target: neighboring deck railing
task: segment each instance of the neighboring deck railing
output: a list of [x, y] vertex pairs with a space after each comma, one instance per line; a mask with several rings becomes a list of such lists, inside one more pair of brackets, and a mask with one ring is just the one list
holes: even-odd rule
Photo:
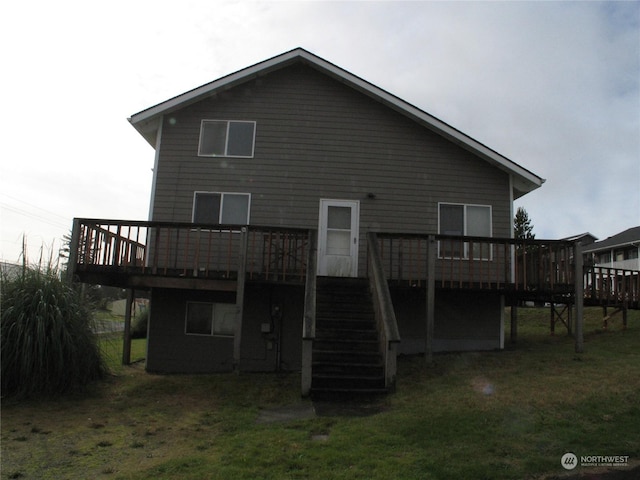
[[74, 273], [103, 271], [171, 277], [195, 277], [225, 279], [237, 279], [240, 256], [245, 255], [246, 279], [304, 283], [306, 277], [307, 253], [309, 246], [309, 230], [293, 228], [227, 225], [223, 226], [187, 223], [83, 219], [75, 219], [70, 250], [70, 264]]
[[584, 290], [586, 303], [593, 305], [614, 306], [622, 306], [634, 308], [638, 308], [640, 301], [640, 271], [616, 268], [612, 268], [595, 266], [585, 266], [584, 271]]

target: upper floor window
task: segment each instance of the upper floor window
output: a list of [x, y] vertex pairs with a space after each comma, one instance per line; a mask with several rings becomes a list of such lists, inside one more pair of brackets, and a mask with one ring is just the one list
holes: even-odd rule
[[599, 254], [599, 259], [598, 257], [597, 263], [603, 263], [601, 264], [607, 263], [607, 264], [611, 262], [611, 252], [604, 252]]
[[194, 192], [193, 215], [193, 223], [201, 223], [219, 225], [249, 225], [250, 203], [250, 194], [246, 193], [201, 192]]
[[253, 157], [254, 153], [255, 131], [256, 123], [251, 121], [207, 120], [202, 120], [200, 134], [198, 156], [249, 157]]
[[[439, 203], [439, 233], [443, 235], [487, 237], [492, 237], [492, 215], [491, 206]], [[468, 258], [472, 254], [474, 259], [489, 259], [491, 255], [489, 245], [473, 243], [473, 252], [470, 252], [469, 242], [464, 242], [447, 241], [440, 244], [440, 256], [450, 258]]]

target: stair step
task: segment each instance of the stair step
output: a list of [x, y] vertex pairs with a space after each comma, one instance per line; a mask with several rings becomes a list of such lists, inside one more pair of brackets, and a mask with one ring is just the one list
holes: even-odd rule
[[[346, 336], [342, 336], [338, 334], [333, 334], [317, 333], [315, 341], [319, 350], [326, 349], [336, 349], [347, 351], [373, 350], [378, 351], [380, 347], [378, 337], [370, 333], [367, 335], [361, 335], [360, 337]], [[355, 344], [361, 344], [364, 348], [358, 348]]]
[[377, 389], [384, 388], [385, 381], [384, 376], [369, 376], [327, 375], [321, 374], [319, 375], [314, 375], [312, 382], [312, 388], [351, 389], [369, 389], [373, 388]]
[[376, 329], [376, 323], [374, 318], [362, 315], [346, 316], [328, 316], [324, 314], [320, 314], [316, 316], [316, 325], [337, 326], [354, 324], [359, 325], [366, 329]]
[[312, 362], [312, 393], [340, 394], [361, 393], [373, 394], [385, 393], [385, 373], [382, 355], [380, 351], [379, 338], [368, 281], [364, 279], [340, 279], [324, 277], [318, 278], [316, 310], [316, 337], [313, 345]]
[[366, 341], [378, 342], [378, 336], [377, 331], [373, 330], [353, 329], [339, 329], [335, 328], [327, 329], [320, 329], [316, 328], [316, 339], [319, 340], [329, 341], [334, 340], [341, 340], [346, 338], [355, 339]]
[[313, 350], [313, 363], [353, 363], [377, 365], [381, 362], [382, 356], [379, 352], [367, 351], [346, 351], [326, 350]]
[[351, 363], [347, 362], [343, 363], [317, 362], [313, 362], [313, 370], [315, 374], [322, 375], [332, 374], [333, 375], [353, 375], [376, 376], [384, 376], [384, 367], [379, 363]]

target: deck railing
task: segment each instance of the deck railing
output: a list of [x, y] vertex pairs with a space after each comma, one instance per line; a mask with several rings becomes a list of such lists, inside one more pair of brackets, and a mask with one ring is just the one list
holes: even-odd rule
[[[74, 219], [70, 253], [70, 272], [112, 272], [162, 276], [226, 279], [237, 279], [240, 256], [245, 255], [246, 280], [305, 283], [309, 250], [309, 238], [316, 233], [307, 229], [260, 226], [221, 226], [187, 223], [85, 219]], [[523, 240], [498, 238], [378, 233], [377, 240], [383, 269], [390, 285], [424, 286], [428, 275], [428, 246], [430, 237], [435, 241], [434, 286], [441, 288], [466, 288], [512, 290], [516, 292], [539, 292], [572, 293], [575, 282], [574, 257], [574, 242], [546, 240]], [[628, 303], [637, 305], [640, 300], [640, 274], [637, 270], [584, 266], [584, 295], [591, 303], [607, 305]]]
[[616, 268], [612, 268], [595, 266], [587, 266], [584, 270], [585, 297], [589, 303], [596, 305], [616, 305], [631, 306], [637, 308], [640, 301], [640, 271]]
[[190, 223], [156, 222], [85, 219], [74, 219], [70, 263], [76, 272], [101, 270], [164, 276], [237, 279], [240, 256], [245, 255], [246, 278], [250, 280], [272, 280], [286, 282], [304, 283], [309, 245], [309, 230], [303, 229], [274, 227], [196, 224]]
[[545, 240], [523, 240], [503, 238], [475, 237], [464, 237], [444, 235], [395, 234], [377, 233], [379, 248], [388, 281], [392, 284], [422, 286], [427, 278], [429, 237], [436, 240], [435, 267], [434, 271], [436, 287], [447, 288], [510, 289], [517, 291], [555, 291], [572, 288], [574, 281], [573, 257], [575, 248], [574, 242]]
[[395, 388], [397, 369], [397, 351], [401, 339], [387, 281], [386, 281], [375, 232], [370, 232], [367, 237], [367, 266], [370, 288], [372, 294], [375, 317], [379, 334], [380, 347], [383, 357], [385, 376], [385, 388], [390, 389]]

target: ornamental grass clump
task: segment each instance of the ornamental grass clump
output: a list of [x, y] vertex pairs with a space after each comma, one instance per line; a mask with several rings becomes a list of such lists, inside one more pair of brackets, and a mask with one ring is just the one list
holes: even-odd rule
[[47, 397], [69, 392], [86, 385], [90, 382], [104, 377], [106, 370], [95, 335], [91, 329], [92, 312], [88, 304], [84, 302], [80, 293], [59, 279], [54, 268], [32, 268], [25, 265], [12, 275], [3, 274], [1, 280], [1, 384], [3, 396], [32, 397]]

